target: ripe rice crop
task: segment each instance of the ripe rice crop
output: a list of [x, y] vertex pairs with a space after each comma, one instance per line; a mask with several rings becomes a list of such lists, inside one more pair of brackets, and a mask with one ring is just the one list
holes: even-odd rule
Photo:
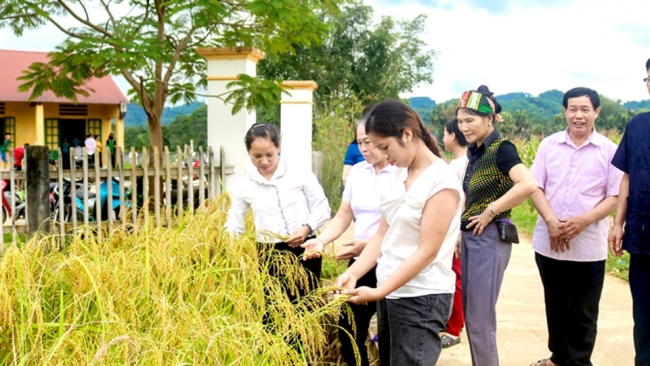
[[[327, 350], [331, 319], [336, 319], [344, 298], [328, 299], [324, 294], [332, 289], [321, 288], [295, 304], [290, 303], [279, 280], [268, 276], [265, 267], [258, 259], [256, 238], [251, 228], [240, 238], [231, 238], [223, 229], [228, 201], [226, 195], [194, 215], [187, 215], [173, 228], [156, 227], [153, 222], [144, 223], [135, 233], [119, 228], [101, 239], [79, 235], [71, 237], [63, 250], [51, 250], [59, 245], [57, 236], [34, 237], [21, 247], [8, 245], [0, 262], [0, 365], [200, 365], [294, 365], [321, 358]], [[276, 261], [290, 279], [301, 275], [293, 257], [280, 255]]]

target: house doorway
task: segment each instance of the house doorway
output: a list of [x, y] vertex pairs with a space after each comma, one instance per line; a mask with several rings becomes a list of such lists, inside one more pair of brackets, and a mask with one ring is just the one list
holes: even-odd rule
[[66, 138], [73, 148], [78, 144], [83, 147], [86, 136], [86, 119], [58, 119], [59, 129], [59, 143], [62, 144]]

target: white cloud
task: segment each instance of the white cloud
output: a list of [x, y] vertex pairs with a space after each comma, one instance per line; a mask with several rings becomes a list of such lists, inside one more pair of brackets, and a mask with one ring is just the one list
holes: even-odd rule
[[[590, 87], [607, 96], [625, 101], [647, 99], [647, 90], [640, 80], [647, 75], [643, 70], [645, 62], [650, 56], [650, 32], [647, 26], [647, 18], [650, 14], [650, 0], [574, 0], [566, 6], [564, 1], [527, 1], [491, 0], [492, 6], [475, 7], [476, 0], [389, 0], [365, 0], [365, 3], [373, 6], [377, 15], [390, 15], [399, 18], [411, 18], [423, 12], [429, 16], [424, 40], [440, 54], [435, 62], [434, 84], [419, 86], [412, 95], [428, 96], [437, 101], [443, 101], [460, 96], [461, 91], [485, 84], [498, 94], [513, 92], [527, 92], [535, 95], [550, 89], [567, 90], [576, 86]], [[0, 30], [0, 48], [7, 49], [50, 51], [65, 38], [54, 26], [49, 25], [36, 31], [27, 31], [23, 37], [17, 38], [7, 29]], [[115, 78], [125, 93], [128, 86], [124, 80]]]
[[640, 80], [645, 77], [644, 66], [650, 55], [650, 35], [645, 24], [650, 10], [650, 2], [646, 0], [577, 0], [567, 5], [542, 6], [538, 3], [531, 6], [508, 6], [507, 11], [497, 12], [474, 8], [458, 0], [454, 6], [425, 6], [420, 3], [389, 5], [382, 1], [366, 0], [367, 4], [373, 5], [377, 14], [411, 19], [415, 14], [424, 13], [429, 15], [425, 40], [431, 48], [439, 51], [432, 85], [422, 85], [412, 95], [427, 95], [438, 102], [456, 97], [464, 90], [485, 84], [498, 94], [521, 91], [536, 94], [552, 89], [567, 90], [576, 86], [590, 87], [607, 96], [625, 101], [647, 99], [647, 90]]

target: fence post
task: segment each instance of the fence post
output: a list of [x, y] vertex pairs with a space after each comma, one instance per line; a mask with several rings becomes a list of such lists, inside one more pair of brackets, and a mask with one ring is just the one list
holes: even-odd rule
[[39, 231], [49, 232], [50, 228], [49, 185], [49, 152], [47, 146], [27, 146], [25, 156], [25, 172], [26, 204], [27, 232], [30, 236]]

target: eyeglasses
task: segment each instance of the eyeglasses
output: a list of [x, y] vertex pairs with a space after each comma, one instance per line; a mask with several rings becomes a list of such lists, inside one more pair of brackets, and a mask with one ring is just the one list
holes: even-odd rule
[[645, 78], [643, 79], [644, 83], [648, 83], [648, 82], [650, 79], [650, 78]]

